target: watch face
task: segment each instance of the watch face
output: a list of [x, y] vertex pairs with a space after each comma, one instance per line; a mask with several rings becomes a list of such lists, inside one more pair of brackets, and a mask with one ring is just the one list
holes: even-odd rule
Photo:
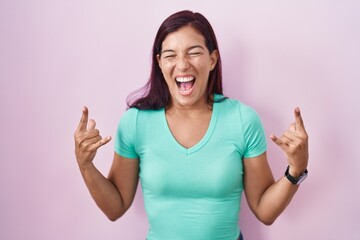
[[298, 185], [306, 179], [307, 175], [308, 174], [304, 174], [301, 176], [300, 177], [297, 182], [296, 184]]

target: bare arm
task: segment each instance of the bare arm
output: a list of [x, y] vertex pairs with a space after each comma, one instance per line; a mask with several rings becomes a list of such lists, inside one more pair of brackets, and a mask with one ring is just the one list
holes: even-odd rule
[[103, 176], [96, 167], [92, 163], [85, 168], [80, 168], [80, 170], [86, 185], [92, 197], [98, 206], [111, 221], [115, 221], [119, 218], [128, 210], [132, 203], [135, 195], [138, 182], [138, 161], [134, 159], [130, 159], [119, 156], [115, 152], [113, 162], [108, 177]]
[[[244, 189], [249, 206], [259, 220], [268, 225], [272, 224], [288, 205], [298, 189], [298, 185], [293, 185], [289, 180], [284, 177], [275, 182], [268, 164], [266, 153], [254, 158], [243, 159], [245, 172], [244, 179]], [[274, 142], [283, 149], [289, 165], [290, 167], [290, 174], [295, 177], [297, 177], [307, 169], [308, 159], [308, 137], [303, 124], [299, 109], [297, 108], [294, 113], [295, 115], [295, 122], [291, 124], [289, 130], [285, 131], [279, 139], [273, 135], [271, 137]]]
[[107, 178], [94, 166], [93, 161], [98, 148], [109, 142], [111, 137], [103, 138], [99, 135], [99, 131], [95, 127], [95, 121], [93, 120], [88, 121], [88, 112], [87, 108], [84, 108], [82, 117], [78, 127], [74, 135], [75, 141], [75, 152], [80, 171], [87, 187], [91, 195], [98, 206], [110, 220], [114, 221], [123, 215], [130, 206], [134, 198], [138, 181], [138, 161], [135, 159], [130, 159], [119, 156], [115, 153], [112, 166], [110, 170], [109, 177]]
[[277, 182], [275, 182], [267, 161], [266, 153], [265, 153], [257, 157], [253, 158], [244, 159], [244, 166], [245, 170], [244, 181], [244, 188], [247, 200], [250, 208], [259, 220], [265, 224], [268, 225], [272, 224], [288, 205], [299, 187], [290, 183], [285, 177], [281, 177]]

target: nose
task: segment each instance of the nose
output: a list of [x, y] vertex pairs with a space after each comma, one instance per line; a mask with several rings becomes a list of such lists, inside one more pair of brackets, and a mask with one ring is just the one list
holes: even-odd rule
[[187, 60], [186, 56], [182, 57], [180, 57], [177, 59], [176, 66], [178, 70], [183, 71], [188, 69], [190, 65], [188, 59]]

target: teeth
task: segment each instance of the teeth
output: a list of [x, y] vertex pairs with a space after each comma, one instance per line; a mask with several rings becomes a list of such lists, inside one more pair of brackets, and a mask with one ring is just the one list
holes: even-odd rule
[[189, 82], [195, 79], [193, 78], [195, 77], [180, 77], [176, 78], [176, 81], [179, 82]]

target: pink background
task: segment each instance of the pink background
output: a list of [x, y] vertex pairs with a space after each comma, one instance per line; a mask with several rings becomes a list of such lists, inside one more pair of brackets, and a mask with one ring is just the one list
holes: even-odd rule
[[[332, 240], [338, 239], [359, 240], [360, 192], [359, 120], [360, 40], [360, 2], [355, 0], [333, 1], [310, 0], [300, 1], [237, 1], [240, 3], [222, 3], [218, 1], [97, 1], [93, 0], [55, 1], [39, 0], [28, 1], [14, 0], [0, 0], [0, 125], [2, 137], [0, 147], [0, 239], [50, 239], [54, 240], [73, 239], [144, 239], [148, 227], [140, 188], [131, 208], [124, 217], [114, 223], [109, 221], [94, 204], [79, 173], [74, 154], [73, 134], [80, 118], [82, 105], [88, 105], [90, 116], [96, 120], [103, 136], [114, 135], [118, 121], [124, 111], [126, 95], [144, 84], [149, 76], [151, 47], [158, 26], [169, 14], [182, 9], [189, 9], [202, 12], [211, 22], [217, 34], [223, 61], [225, 94], [253, 106], [261, 116], [268, 136], [272, 133], [281, 134], [293, 119], [293, 107], [300, 106], [310, 138], [310, 151], [309, 176], [288, 208], [271, 227], [267, 227], [257, 221], [243, 200], [240, 224], [247, 240], [310, 239]], [[269, 140], [269, 159], [275, 178], [281, 177], [286, 167], [282, 152]], [[98, 152], [95, 164], [106, 175], [113, 157], [113, 141]]]

